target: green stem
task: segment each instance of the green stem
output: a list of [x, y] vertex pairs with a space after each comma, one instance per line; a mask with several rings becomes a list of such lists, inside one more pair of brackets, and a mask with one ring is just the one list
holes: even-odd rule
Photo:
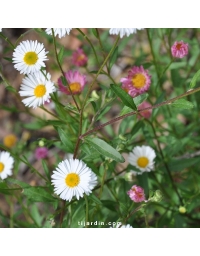
[[15, 44], [15, 48], [16, 47], [19, 41], [27, 34], [34, 30], [33, 28], [31, 29], [30, 29], [24, 33], [20, 35], [20, 36], [17, 40]]
[[105, 167], [102, 180], [99, 194], [99, 197], [100, 199], [103, 191], [103, 188], [105, 181], [108, 168], [107, 164], [105, 162]]
[[15, 47], [7, 37], [5, 37], [0, 31], [0, 37], [1, 37], [10, 45], [13, 50], [15, 49]]
[[55, 54], [58, 66], [59, 66], [60, 70], [62, 73], [63, 77], [67, 83], [68, 88], [72, 97], [77, 108], [80, 113], [80, 111], [79, 107], [76, 101], [69, 85], [65, 77], [65, 74], [62, 68], [59, 60], [58, 57], [56, 42], [55, 37], [54, 31], [52, 28], [52, 31], [53, 41]]
[[105, 59], [99, 70], [96, 75], [94, 79], [89, 88], [84, 101], [82, 105], [82, 108], [80, 114], [80, 120], [79, 133], [79, 137], [78, 137], [75, 149], [73, 158], [75, 159], [77, 155], [79, 146], [80, 144], [80, 138], [82, 131], [83, 114], [84, 109], [85, 105], [90, 93], [93, 86], [97, 79], [97, 78], [101, 72], [101, 71], [105, 65], [108, 60], [115, 49], [117, 45], [120, 38], [119, 35], [116, 40], [114, 45]]
[[139, 113], [142, 112], [153, 109], [166, 105], [169, 105], [177, 100], [178, 100], [184, 97], [194, 93], [200, 91], [200, 87], [199, 87], [195, 89], [191, 89], [184, 93], [180, 95], [169, 100], [167, 100], [161, 103], [156, 104], [152, 106], [141, 110], [135, 111], [129, 113], [115, 118], [107, 122], [92, 129], [85, 133], [80, 136], [80, 139], [82, 139], [88, 135], [91, 134], [96, 131], [103, 128], [104, 127], [108, 125], [112, 124], [129, 116], [131, 116]]
[[84, 32], [83, 32], [78, 28], [76, 28], [86, 40], [87, 40], [91, 47], [93, 51], [98, 64], [99, 65], [100, 65], [96, 52], [92, 43]]
[[156, 133], [156, 131], [153, 125], [148, 119], [144, 119], [144, 121], [146, 121], [151, 127], [153, 131], [155, 138], [157, 142], [158, 148], [164, 164], [167, 171], [167, 172], [172, 184], [172, 186], [178, 197], [181, 204], [183, 204], [183, 201], [174, 183], [170, 170], [166, 161], [165, 162], [165, 158], [161, 148], [160, 143], [158, 137]]
[[159, 75], [158, 67], [156, 61], [155, 53], [154, 53], [152, 41], [150, 36], [149, 29], [146, 29], [147, 33], [147, 35], [151, 51], [153, 58], [153, 60], [156, 71], [158, 79], [158, 81], [160, 76]]
[[[98, 29], [96, 28], [97, 35], [98, 39], [101, 49], [102, 53], [104, 57], [104, 60], [106, 58], [106, 54], [105, 54], [103, 46], [101, 40]], [[110, 73], [107, 63], [106, 62], [106, 66], [108, 74]]]

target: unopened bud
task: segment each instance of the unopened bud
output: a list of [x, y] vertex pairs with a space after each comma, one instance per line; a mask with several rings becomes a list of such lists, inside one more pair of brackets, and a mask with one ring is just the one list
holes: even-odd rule
[[179, 212], [182, 214], [186, 213], [186, 208], [184, 206], [180, 206], [179, 208]]
[[43, 140], [40, 140], [38, 144], [40, 147], [43, 147], [45, 144]]

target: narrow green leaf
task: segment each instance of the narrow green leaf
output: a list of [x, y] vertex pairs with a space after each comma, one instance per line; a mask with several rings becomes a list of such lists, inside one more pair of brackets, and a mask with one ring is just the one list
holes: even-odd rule
[[62, 46], [58, 54], [58, 58], [60, 63], [62, 63], [63, 58], [64, 54], [64, 46]]
[[185, 109], [190, 109], [194, 107], [194, 105], [190, 102], [184, 99], [179, 99], [181, 100], [178, 100], [170, 104], [172, 106], [176, 108]]
[[148, 93], [143, 93], [145, 94], [138, 95], [137, 97], [133, 98], [133, 100], [136, 106], [140, 105], [140, 104], [148, 98]]
[[107, 143], [104, 141], [98, 138], [87, 138], [86, 141], [87, 142], [95, 149], [100, 153], [105, 156], [110, 158], [118, 162], [123, 162], [125, 161], [121, 154], [115, 149]]
[[118, 55], [118, 46], [117, 46], [112, 54], [111, 58], [110, 56], [109, 68], [111, 69], [115, 62], [116, 62]]
[[89, 199], [90, 199], [94, 202], [99, 205], [102, 205], [102, 203], [93, 193], [89, 195], [88, 198]]
[[47, 178], [50, 180], [50, 174], [49, 169], [45, 160], [43, 158], [42, 161], [42, 165], [45, 172]]
[[31, 200], [31, 201], [38, 202], [54, 202], [56, 199], [49, 193], [43, 188], [41, 187], [28, 187], [30, 188], [26, 188], [23, 190], [23, 194], [27, 196], [27, 198]]
[[6, 61], [12, 62], [12, 58], [6, 57], [2, 58], [6, 60], [8, 60]]
[[96, 38], [98, 38], [98, 34], [97, 33], [96, 28], [92, 28], [92, 30], [91, 28], [92, 32]]
[[18, 91], [16, 89], [11, 86], [7, 86], [6, 89], [9, 91], [16, 93]]
[[119, 115], [121, 116], [126, 114], [132, 112], [132, 109], [126, 106], [124, 106]]
[[195, 86], [197, 81], [200, 76], [200, 70], [198, 70], [193, 77], [190, 83], [190, 88], [196, 87]]
[[67, 82], [65, 77], [61, 76], [61, 80], [63, 85], [66, 86], [67, 86]]
[[186, 67], [187, 65], [187, 63], [185, 62], [174, 62], [176, 63], [172, 63], [169, 68], [169, 70], [183, 68], [181, 67]]
[[129, 107], [134, 110], [137, 110], [137, 108], [134, 102], [132, 97], [120, 87], [116, 85], [112, 84], [110, 86], [111, 88], [117, 96], [121, 99], [124, 104], [125, 105]]

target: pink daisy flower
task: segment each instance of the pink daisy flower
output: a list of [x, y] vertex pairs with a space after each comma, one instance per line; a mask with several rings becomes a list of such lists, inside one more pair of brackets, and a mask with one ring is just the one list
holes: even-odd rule
[[135, 185], [133, 185], [129, 191], [126, 193], [129, 195], [130, 199], [134, 201], [135, 202], [141, 202], [145, 200], [145, 198], [144, 189], [142, 187]]
[[[77, 71], [69, 71], [65, 73], [65, 77], [69, 85], [72, 92], [72, 94], [78, 94], [82, 92], [86, 83], [86, 77], [87, 76], [83, 75]], [[63, 84], [61, 78], [58, 79], [58, 84], [60, 91], [68, 95], [70, 95], [71, 94], [69, 90], [67, 84], [65, 87]]]
[[[150, 110], [147, 110], [140, 112], [141, 113], [137, 115], [138, 119], [141, 119], [143, 117], [148, 119], [148, 117], [149, 119], [152, 113], [152, 109], [148, 109]], [[138, 110], [141, 110], [149, 107], [153, 107], [152, 106], [149, 102], [145, 101], [143, 102], [138, 106]]]
[[135, 97], [145, 92], [149, 89], [151, 82], [151, 77], [148, 73], [148, 70], [145, 70], [142, 65], [139, 67], [135, 66], [130, 70], [128, 72], [128, 77], [124, 78], [121, 78], [120, 82], [122, 82], [122, 88], [127, 92], [128, 92], [130, 96]]
[[188, 54], [188, 44], [183, 42], [184, 41], [179, 41], [178, 43], [177, 41], [172, 45], [171, 50], [172, 56], [178, 58], [182, 58]]
[[45, 147], [38, 147], [37, 149], [36, 147], [35, 153], [35, 157], [37, 160], [42, 159], [46, 157], [47, 157], [48, 153], [48, 149]]
[[78, 50], [77, 48], [77, 50], [73, 52], [72, 59], [72, 63], [76, 66], [80, 67], [81, 66], [85, 66], [87, 63], [88, 59], [86, 55], [83, 50], [79, 48]]

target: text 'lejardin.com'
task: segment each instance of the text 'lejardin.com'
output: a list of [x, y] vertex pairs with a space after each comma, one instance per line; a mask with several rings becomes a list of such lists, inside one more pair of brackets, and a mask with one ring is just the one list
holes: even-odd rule
[[119, 226], [123, 223], [119, 222], [108, 222], [106, 223], [101, 221], [87, 222], [82, 221], [78, 221], [78, 225], [81, 226], [95, 226], [93, 227], [98, 226], [106, 226], [104, 227], [108, 226], [113, 227]]

